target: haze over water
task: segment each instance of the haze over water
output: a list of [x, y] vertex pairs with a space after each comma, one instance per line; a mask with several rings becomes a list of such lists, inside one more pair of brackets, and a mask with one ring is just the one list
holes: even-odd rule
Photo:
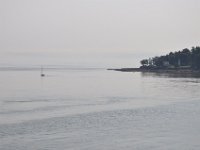
[[108, 149], [120, 149], [181, 149], [185, 150], [192, 149], [199, 149], [200, 129], [200, 103], [199, 99], [200, 95], [200, 78], [195, 78], [169, 77], [165, 74], [160, 76], [153, 74], [131, 73], [124, 73], [95, 68], [83, 68], [55, 69], [45, 69], [46, 77], [40, 78], [40, 69], [28, 70], [1, 70], [0, 77], [0, 142], [0, 149], [7, 150], [24, 150], [28, 149], [33, 150], [46, 149], [50, 150], [63, 149], [89, 149], [93, 150]]
[[[200, 79], [198, 75], [190, 75], [139, 73], [125, 73], [105, 70], [109, 68], [138, 67], [141, 59], [162, 55], [194, 46], [199, 46], [200, 32], [200, 0], [195, 0], [0, 0], [0, 150], [103, 150], [133, 150], [199, 150], [200, 128]], [[45, 77], [40, 76], [42, 66], [44, 70]]]

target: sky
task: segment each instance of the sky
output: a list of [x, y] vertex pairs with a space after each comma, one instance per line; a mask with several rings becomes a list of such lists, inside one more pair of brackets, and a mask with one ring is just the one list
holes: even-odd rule
[[[89, 64], [94, 62], [111, 64], [114, 62], [117, 64], [123, 63], [123, 60], [139, 59], [152, 56], [165, 54], [171, 51], [175, 51], [200, 45], [200, 16], [200, 0], [0, 0], [0, 65], [17, 64], [55, 64], [84, 63]], [[123, 65], [133, 65], [134, 61], [127, 62]]]

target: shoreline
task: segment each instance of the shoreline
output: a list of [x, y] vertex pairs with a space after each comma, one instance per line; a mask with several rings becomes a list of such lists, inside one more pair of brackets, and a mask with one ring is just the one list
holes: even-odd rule
[[149, 69], [141, 68], [121, 68], [119, 69], [106, 69], [109, 70], [117, 71], [126, 72], [140, 72], [144, 73], [148, 72], [153, 73], [178, 73], [178, 74], [182, 73], [186, 74], [184, 73], [191, 73], [189, 74], [195, 73], [196, 75], [196, 73], [200, 74], [200, 70], [188, 69], [180, 68], [166, 69], [162, 68], [164, 69], [156, 68], [152, 69], [154, 68]]

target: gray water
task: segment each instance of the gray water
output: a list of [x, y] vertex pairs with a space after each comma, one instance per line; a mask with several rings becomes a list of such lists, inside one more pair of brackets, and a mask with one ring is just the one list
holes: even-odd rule
[[40, 78], [40, 71], [36, 69], [10, 69], [2, 69], [0, 72], [0, 150], [65, 150], [130, 150], [134, 149], [139, 150], [199, 150], [200, 148], [200, 78], [187, 76], [176, 76], [160, 74], [125, 73], [92, 68], [50, 69], [46, 69], [44, 78]]

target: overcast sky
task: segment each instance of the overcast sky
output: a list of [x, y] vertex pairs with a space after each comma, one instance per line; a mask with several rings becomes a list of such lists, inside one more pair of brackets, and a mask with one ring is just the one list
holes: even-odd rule
[[117, 54], [128, 55], [149, 55], [162, 54], [174, 50], [179, 50], [183, 48], [200, 45], [200, 0], [0, 0], [0, 48], [1, 58], [11, 55], [17, 57], [18, 55], [41, 56], [48, 53], [53, 55], [60, 54], [75, 55], [106, 54], [113, 55]]

